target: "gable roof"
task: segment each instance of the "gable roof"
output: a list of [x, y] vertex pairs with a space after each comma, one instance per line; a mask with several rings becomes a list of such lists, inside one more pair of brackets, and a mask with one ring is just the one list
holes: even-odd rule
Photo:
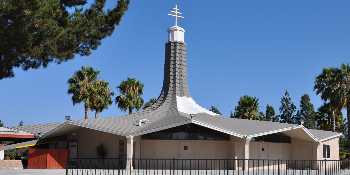
[[44, 124], [40, 124], [28, 125], [14, 127], [13, 129], [22, 131], [30, 133], [36, 135], [34, 136], [39, 136], [44, 134], [50, 131], [60, 125], [62, 123], [48, 123]]
[[187, 79], [187, 69], [186, 46], [185, 42], [176, 42], [169, 40], [165, 46], [165, 54], [164, 73], [163, 86], [160, 95], [155, 103], [144, 111], [121, 117], [116, 117], [92, 119], [77, 121], [67, 121], [49, 132], [43, 135], [44, 138], [59, 134], [75, 127], [81, 127], [122, 136], [137, 136], [170, 128], [186, 124], [192, 123], [228, 134], [234, 136], [241, 138], [252, 138], [280, 132], [285, 132], [298, 129], [298, 133], [302, 133], [311, 140], [317, 141], [323, 136], [322, 132], [315, 132], [317, 138], [309, 131], [302, 126], [282, 123], [236, 119], [221, 117], [197, 104], [190, 95]]
[[328, 140], [334, 138], [342, 136], [342, 134], [340, 133], [329, 131], [320, 130], [312, 129], [308, 129], [310, 133], [316, 137], [320, 142]]

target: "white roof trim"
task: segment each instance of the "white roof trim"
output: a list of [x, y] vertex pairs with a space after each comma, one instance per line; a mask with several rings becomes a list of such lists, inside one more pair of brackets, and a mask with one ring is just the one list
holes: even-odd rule
[[300, 126], [301, 126], [301, 127], [313, 140], [317, 142], [320, 142], [319, 139], [318, 139], [306, 128], [302, 125], [298, 125]]
[[261, 136], [273, 134], [283, 132], [292, 130], [302, 128], [299, 126], [293, 126], [291, 127], [283, 128], [275, 130], [270, 131], [257, 134], [249, 135], [248, 138], [260, 137]]
[[227, 134], [237, 137], [241, 138], [245, 138], [246, 136], [240, 134], [225, 130], [215, 126], [207, 124], [208, 123], [204, 123], [194, 120], [192, 120], [192, 123], [208, 128], [213, 130], [221, 132]]
[[177, 107], [178, 111], [187, 114], [194, 114], [205, 113], [211, 115], [219, 115], [215, 113], [214, 113], [203, 107], [198, 104], [190, 97], [183, 96], [183, 97], [176, 96], [177, 102]]
[[330, 140], [336, 138], [340, 137], [344, 134], [339, 133], [335, 135], [334, 135], [330, 137], [329, 137], [319, 140], [319, 142], [322, 142]]
[[252, 138], [261, 136], [273, 134], [278, 133], [284, 132], [297, 129], [302, 129], [310, 138], [316, 142], [320, 142], [317, 138], [310, 133], [308, 129], [301, 125], [297, 125], [299, 126], [294, 126], [280, 129], [267, 132], [251, 135], [248, 136], [248, 138]]

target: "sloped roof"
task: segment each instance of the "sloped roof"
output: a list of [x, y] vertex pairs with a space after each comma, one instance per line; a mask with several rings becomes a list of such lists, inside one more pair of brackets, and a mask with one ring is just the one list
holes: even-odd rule
[[205, 114], [197, 114], [193, 119], [194, 123], [206, 126], [210, 126], [219, 128], [235, 135], [242, 137], [255, 137], [274, 133], [292, 129], [300, 128], [301, 127], [297, 125], [275, 122], [261, 121], [255, 120], [237, 119], [233, 118], [229, 118], [221, 116], [212, 116]]
[[313, 135], [320, 141], [322, 141], [330, 139], [335, 137], [339, 137], [343, 134], [339, 133], [330, 131], [319, 130], [313, 129], [308, 129], [312, 135]]
[[30, 125], [18, 126], [14, 128], [13, 129], [22, 131], [30, 133], [35, 135], [38, 136], [42, 135], [55, 128], [61, 124], [62, 123], [48, 123], [44, 124], [40, 124]]
[[196, 124], [234, 136], [242, 138], [251, 138], [281, 132], [289, 131], [295, 129], [302, 131], [314, 141], [336, 135], [339, 133], [330, 133], [321, 131], [313, 132], [315, 136], [302, 126], [282, 123], [236, 119], [222, 117], [202, 107], [195, 102], [190, 95], [187, 80], [187, 69], [186, 44], [182, 42], [172, 42], [170, 41], [166, 43], [165, 52], [164, 77], [163, 86], [160, 95], [155, 103], [144, 111], [121, 117], [116, 117], [92, 119], [77, 121], [68, 121], [58, 126], [54, 129], [44, 135], [43, 138], [48, 137], [62, 133], [68, 129], [72, 129], [70, 126], [87, 128], [103, 132], [124, 136], [136, 136], [158, 131], [190, 123]]
[[28, 141], [14, 144], [8, 145], [7, 145], [2, 149], [5, 150], [11, 150], [13, 149], [26, 147], [35, 145], [36, 144], [38, 140], [30, 140], [32, 141]]

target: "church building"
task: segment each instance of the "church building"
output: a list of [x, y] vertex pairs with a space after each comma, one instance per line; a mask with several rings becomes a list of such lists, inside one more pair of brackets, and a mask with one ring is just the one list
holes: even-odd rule
[[[56, 126], [45, 133], [42, 133], [37, 144], [38, 149], [42, 148], [59, 149], [69, 149], [69, 158], [88, 158], [99, 157], [97, 148], [102, 145], [105, 149], [105, 158], [124, 157], [128, 160], [139, 159], [259, 159], [282, 160], [339, 160], [339, 139], [342, 134], [334, 132], [308, 129], [301, 125], [273, 122], [230, 118], [214, 113], [199, 105], [191, 96], [189, 89], [187, 77], [187, 64], [185, 34], [185, 30], [178, 25], [177, 19], [182, 17], [177, 7], [171, 11], [171, 15], [175, 16], [176, 24], [168, 29], [168, 40], [165, 45], [165, 55], [163, 87], [157, 100], [154, 104], [145, 110], [124, 116], [81, 120], [69, 120]], [[136, 166], [134, 161], [128, 161], [127, 166]]]

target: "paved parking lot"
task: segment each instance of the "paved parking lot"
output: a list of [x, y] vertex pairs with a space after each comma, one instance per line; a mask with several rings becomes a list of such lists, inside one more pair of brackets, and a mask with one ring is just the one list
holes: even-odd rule
[[0, 175], [65, 175], [65, 170], [0, 170]]

